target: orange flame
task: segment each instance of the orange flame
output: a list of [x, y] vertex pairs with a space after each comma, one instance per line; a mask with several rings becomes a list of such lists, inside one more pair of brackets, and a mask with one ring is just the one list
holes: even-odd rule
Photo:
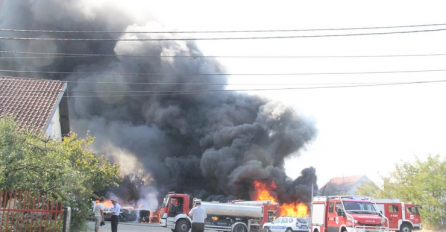
[[265, 201], [267, 200], [273, 202], [271, 203], [276, 203], [276, 197], [273, 197], [270, 193], [271, 190], [277, 188], [274, 181], [271, 182], [269, 187], [267, 184], [256, 180], [253, 184], [254, 184], [255, 190], [255, 200]]
[[[104, 207], [109, 208], [113, 208], [114, 206], [111, 201], [112, 200], [106, 200], [102, 203]], [[99, 200], [97, 200], [96, 199], [95, 204], [99, 203]]]
[[[102, 204], [105, 206], [103, 207], [109, 208], [113, 208], [114, 206], [112, 202], [110, 201], [112, 200], [105, 200]], [[140, 209], [142, 206], [142, 204], [136, 207], [136, 208], [133, 206], [129, 206], [127, 205], [121, 207], [124, 209], [129, 209], [133, 210], [136, 209]], [[99, 202], [99, 200], [97, 200], [96, 199], [95, 204], [98, 204]]]
[[160, 210], [158, 210], [154, 213], [151, 212], [149, 219], [149, 223], [157, 223], [159, 222], [160, 214]]
[[297, 217], [309, 217], [308, 212], [308, 207], [303, 203], [296, 203], [298, 202], [294, 203], [280, 205], [280, 211], [281, 215], [285, 215]]
[[[254, 200], [259, 200], [263, 201], [267, 200], [273, 203], [278, 202], [277, 198], [270, 193], [277, 187], [274, 181], [271, 181], [270, 184], [255, 180], [253, 183], [255, 191], [254, 190], [253, 196]], [[285, 215], [299, 217], [309, 217], [308, 211], [308, 206], [303, 203], [295, 202], [294, 203], [282, 204], [280, 206], [280, 216]]]

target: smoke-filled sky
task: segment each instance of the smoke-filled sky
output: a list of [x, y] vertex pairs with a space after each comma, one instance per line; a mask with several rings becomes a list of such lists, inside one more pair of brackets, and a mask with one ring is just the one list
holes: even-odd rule
[[[194, 42], [178, 41], [129, 42], [124, 41], [1, 41], [0, 50], [26, 52], [138, 55], [150, 55], [154, 57], [139, 58], [122, 56], [114, 57], [59, 57], [35, 59], [9, 59], [0, 63], [1, 69], [30, 71], [72, 72], [89, 72], [95, 74], [61, 74], [27, 73], [27, 77], [58, 79], [69, 81], [69, 98], [71, 128], [82, 136], [88, 131], [97, 138], [93, 149], [119, 163], [124, 174], [144, 169], [153, 179], [152, 185], [162, 194], [168, 191], [186, 192], [198, 197], [213, 199], [248, 198], [254, 180], [274, 180], [277, 186], [276, 193], [281, 202], [303, 201], [308, 202], [312, 179], [315, 174], [315, 168], [304, 169], [301, 176], [294, 180], [286, 176], [284, 168], [286, 157], [299, 156], [299, 151], [316, 138], [317, 130], [313, 121], [297, 113], [290, 106], [258, 96], [235, 92], [220, 92], [189, 94], [196, 91], [224, 90], [228, 78], [224, 75], [214, 75], [226, 72], [224, 67], [212, 58], [185, 58], [176, 56], [203, 54]], [[52, 0], [30, 1], [4, 0], [1, 7], [0, 28], [75, 31], [161, 31], [166, 29], [150, 15], [137, 16], [113, 3], [82, 0]], [[9, 37], [29, 37], [50, 38], [54, 37], [118, 39], [179, 38], [178, 34], [70, 33], [59, 34], [39, 32], [18, 33], [8, 33]], [[139, 73], [139, 75], [119, 75], [111, 76], [106, 73]], [[190, 74], [215, 74], [211, 76]], [[160, 57], [163, 55], [173, 55], [174, 57]], [[115, 82], [106, 84], [97, 82]]]
[[[285, 172], [293, 179], [301, 175], [302, 169], [311, 166], [316, 167], [319, 187], [335, 176], [366, 175], [374, 181], [379, 181], [379, 174], [385, 175], [395, 169], [394, 164], [403, 161], [412, 161], [417, 154], [422, 160], [428, 153], [446, 155], [446, 116], [444, 83], [352, 88], [249, 92], [251, 97], [231, 98], [238, 100], [255, 101], [254, 93], [283, 102], [297, 111], [300, 119], [305, 120], [302, 115], [312, 116], [318, 132], [305, 149], [298, 149], [299, 155], [292, 155], [285, 159]], [[297, 1], [291, 0], [253, 1], [163, 0], [121, 0], [67, 1], [60, 0], [10, 1], [3, 0], [0, 13], [2, 26], [41, 29], [51, 28], [60, 30], [84, 28], [95, 30], [180, 30], [249, 30], [347, 28], [434, 24], [444, 24], [445, 1], [439, 0], [426, 2], [407, 0], [358, 2], [354, 0], [322, 1]], [[383, 55], [425, 54], [445, 54], [446, 31], [436, 31], [427, 33], [294, 39], [197, 41], [195, 49], [186, 48], [186, 43], [167, 42], [157, 48], [165, 50], [168, 43], [172, 46], [163, 52], [176, 54], [201, 50], [205, 55], [250, 56], [335, 56], [331, 58], [217, 58], [201, 72], [252, 73], [313, 73], [390, 71], [407, 70], [443, 70], [445, 56], [409, 56], [379, 57]], [[127, 124], [96, 114], [99, 109], [93, 106], [98, 99], [82, 107], [73, 103], [90, 100], [71, 100], [73, 117], [71, 122], [81, 128], [90, 127], [91, 133], [98, 137], [98, 147], [117, 158], [126, 156], [124, 167], [133, 169], [135, 164], [148, 165], [148, 161], [140, 162], [134, 151], [142, 144], [151, 147], [143, 152], [161, 153], [151, 146], [165, 143], [165, 129], [146, 128], [143, 124], [147, 117], [164, 125], [183, 125], [183, 121], [165, 121], [164, 114], [174, 115], [177, 108], [164, 105], [158, 115], [137, 113], [139, 127], [125, 120]], [[266, 88], [265, 84], [283, 84], [275, 87], [304, 87], [324, 84], [377, 83], [444, 79], [444, 72], [419, 72], [415, 73], [353, 75], [243, 76], [195, 77], [190, 80], [200, 81], [228, 82], [233, 89]], [[61, 70], [95, 70], [96, 65], [103, 69], [108, 65], [107, 71], [146, 71], [155, 67], [145, 65], [141, 68], [140, 62], [152, 63], [158, 59], [134, 61], [130, 59], [68, 58], [64, 59], [16, 60], [6, 67], [31, 70], [57, 67]], [[135, 47], [135, 42], [85, 44], [76, 42], [56, 43], [31, 43], [24, 47], [23, 42], [15, 42], [7, 49], [32, 51], [63, 52], [115, 52], [121, 54], [160, 53], [156, 50], [144, 51], [137, 50], [148, 45], [147, 41]], [[443, 26], [377, 30], [347, 30], [341, 31], [299, 32], [298, 35], [400, 31], [444, 28]], [[176, 165], [196, 165], [197, 175], [201, 175], [201, 166], [191, 159], [183, 163], [176, 156], [162, 162], [169, 167], [159, 166], [162, 171], [171, 173], [169, 177], [183, 174], [169, 171]], [[121, 112], [121, 118], [133, 117], [134, 107], [123, 113], [115, 102], [120, 98], [104, 98], [114, 113]], [[155, 133], [144, 133], [150, 140], [134, 140], [128, 145], [123, 135], [141, 138], [137, 134], [147, 130]], [[75, 80], [82, 78], [102, 78], [106, 77], [70, 76], [63, 75], [51, 77]], [[183, 147], [169, 142], [163, 149], [182, 151]], [[147, 80], [142, 77], [122, 76], [112, 80]], [[230, 101], [228, 95], [203, 95], [205, 99], [212, 100], [209, 96]], [[181, 35], [187, 37], [220, 36], [231, 37], [235, 34], [199, 35]], [[258, 107], [250, 114], [250, 126], [257, 119]], [[94, 85], [73, 83], [80, 88], [95, 89]], [[94, 134], [93, 127], [105, 128], [108, 133], [98, 133]], [[181, 59], [165, 60], [171, 62], [178, 69]], [[114, 86], [116, 91], [124, 91], [128, 86]], [[255, 161], [244, 163], [249, 167], [255, 167]], [[34, 13], [17, 8], [20, 4]], [[147, 103], [144, 113], [154, 105]], [[218, 180], [213, 182], [212, 188], [218, 188]], [[267, 36], [275, 36], [279, 33], [262, 33]], [[211, 158], [214, 153], [210, 149], [206, 155]], [[343, 58], [337, 56], [373, 56]], [[203, 155], [204, 151], [199, 154], [191, 154], [192, 158]], [[104, 35], [115, 38], [123, 35]], [[85, 33], [79, 37], [93, 36]], [[130, 88], [149, 89], [142, 86]], [[132, 131], [123, 132], [128, 126]], [[94, 114], [86, 110], [94, 108]], [[238, 117], [242, 113], [236, 108]], [[24, 75], [41, 77], [45, 75]], [[37, 34], [50, 37], [55, 35]], [[218, 85], [211, 88], [224, 88]]]
[[[317, 137], [300, 156], [286, 159], [286, 172], [294, 178], [300, 175], [301, 169], [310, 165], [316, 167], [318, 176], [318, 185], [322, 186], [335, 176], [366, 175], [374, 181], [379, 182], [379, 175], [387, 175], [395, 169], [393, 164], [414, 161], [415, 154], [423, 161], [428, 154], [446, 155], [446, 107], [446, 83], [437, 83], [372, 87], [321, 89], [307, 89], [254, 92], [249, 93], [263, 95], [286, 102], [298, 111], [314, 118], [319, 132]], [[446, 30], [438, 31], [381, 35], [284, 39], [216, 41], [197, 41], [200, 48], [208, 55], [247, 56], [304, 56], [299, 58], [218, 58], [229, 73], [328, 73], [436, 70], [445, 70]], [[164, 0], [156, 2], [151, 12], [167, 26], [184, 30], [286, 30], [384, 27], [435, 24], [444, 24], [445, 1], [387, 0], [364, 1], [348, 0], [324, 1], [302, 1], [288, 0], [266, 1], [238, 1], [234, 0], [220, 1], [194, 0], [186, 1]], [[244, 76], [229, 76], [229, 83], [236, 88], [247, 88], [252, 86], [234, 86], [241, 83], [249, 83], [255, 88], [266, 88], [258, 84], [274, 83], [283, 85], [273, 87], [309, 87], [319, 85], [345, 85], [362, 83], [366, 84], [417, 81], [444, 80], [444, 72], [393, 73], [345, 75]], [[441, 26], [331, 31], [312, 31], [293, 33], [262, 33], [261, 36], [342, 34], [444, 29], [445, 25]], [[435, 56], [426, 56], [422, 54], [444, 54]], [[319, 59], [313, 56], [326, 56]], [[422, 56], [403, 56], [409, 54]]]

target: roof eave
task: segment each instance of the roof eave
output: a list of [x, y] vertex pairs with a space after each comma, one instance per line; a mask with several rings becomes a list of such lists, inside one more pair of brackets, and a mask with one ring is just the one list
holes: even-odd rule
[[53, 117], [60, 103], [67, 88], [67, 83], [65, 83], [64, 86], [63, 90], [61, 91], [58, 99], [54, 107], [53, 108], [52, 112], [47, 120], [47, 122], [43, 130], [42, 135], [43, 136], [44, 136], [51, 122], [51, 120]]

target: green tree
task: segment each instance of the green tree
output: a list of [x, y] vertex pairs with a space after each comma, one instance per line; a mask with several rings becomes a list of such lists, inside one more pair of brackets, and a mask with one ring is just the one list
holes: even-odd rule
[[95, 139], [87, 135], [86, 139], [80, 139], [74, 133], [60, 142], [41, 136], [25, 128], [20, 129], [19, 125], [9, 118], [1, 117], [0, 122], [0, 189], [21, 189], [39, 193], [43, 195], [63, 202], [65, 206], [72, 207], [71, 231], [78, 231], [84, 226], [92, 203], [93, 192], [118, 183], [118, 165], [113, 165], [103, 157], [87, 149]]
[[424, 223], [429, 227], [433, 229], [439, 229], [446, 221], [446, 159], [441, 159], [439, 155], [434, 156], [429, 155], [425, 161], [422, 161], [417, 157], [414, 163], [405, 162], [395, 165], [395, 170], [387, 177], [380, 176], [383, 184], [381, 188], [370, 182], [364, 184], [359, 187], [357, 193], [361, 195], [368, 195], [377, 198], [397, 198], [404, 202], [413, 202], [422, 206], [423, 208], [420, 212]]

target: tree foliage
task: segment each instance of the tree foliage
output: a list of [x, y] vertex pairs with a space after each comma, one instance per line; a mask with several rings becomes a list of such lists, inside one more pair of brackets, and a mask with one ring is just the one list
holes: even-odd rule
[[431, 229], [437, 229], [444, 226], [446, 222], [446, 159], [441, 159], [439, 155], [434, 156], [429, 155], [426, 161], [422, 161], [418, 157], [414, 163], [404, 162], [405, 163], [395, 165], [395, 170], [387, 177], [381, 177], [383, 185], [382, 188], [378, 188], [375, 184], [371, 182], [365, 183], [358, 188], [358, 194], [372, 196], [376, 198], [397, 198], [404, 202], [413, 202], [424, 207], [420, 211], [422, 217], [423, 223], [428, 225]]
[[72, 208], [72, 214], [71, 225], [72, 231], [76, 231], [83, 226], [92, 205], [92, 193], [111, 185], [115, 185], [118, 180], [118, 166], [110, 164], [103, 156], [99, 157], [93, 152], [88, 149], [94, 138], [88, 136], [84, 139], [80, 139], [74, 133], [60, 142], [32, 133], [31, 130], [22, 129], [11, 119], [3, 117], [0, 120], [0, 189], [21, 189], [36, 192], [43, 195], [63, 202], [65, 206]]

